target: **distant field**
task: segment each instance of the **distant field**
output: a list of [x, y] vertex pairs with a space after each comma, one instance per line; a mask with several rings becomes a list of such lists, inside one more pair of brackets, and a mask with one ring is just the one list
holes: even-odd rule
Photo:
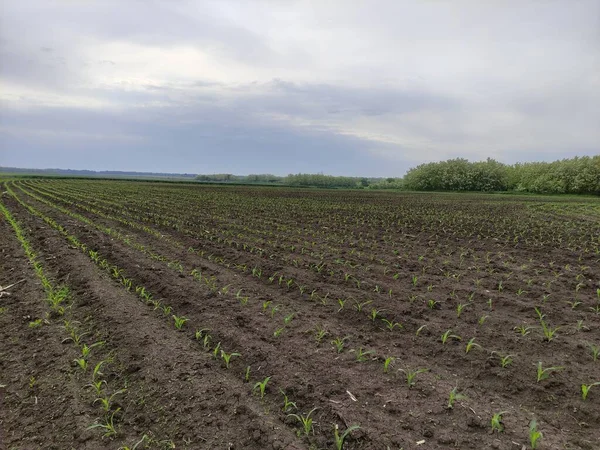
[[[600, 385], [585, 389], [600, 380], [600, 200], [589, 198], [470, 194], [430, 194], [152, 183], [119, 181], [41, 179], [4, 181], [0, 217], [0, 286], [22, 282], [3, 291], [0, 304], [0, 442], [10, 449], [54, 448], [59, 449], [141, 448], [224, 449], [529, 449], [532, 419], [543, 436], [536, 444], [539, 449], [600, 449]], [[351, 430], [336, 447], [335, 429]]]

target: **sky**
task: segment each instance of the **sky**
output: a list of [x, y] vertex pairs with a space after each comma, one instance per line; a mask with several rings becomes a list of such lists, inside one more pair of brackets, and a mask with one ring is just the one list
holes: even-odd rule
[[396, 177], [418, 164], [460, 157], [476, 161], [490, 157], [506, 163], [553, 160], [600, 153], [600, 1], [596, 0], [409, 0], [312, 0], [194, 0], [0, 0], [0, 166], [194, 173], [323, 173], [335, 175]]

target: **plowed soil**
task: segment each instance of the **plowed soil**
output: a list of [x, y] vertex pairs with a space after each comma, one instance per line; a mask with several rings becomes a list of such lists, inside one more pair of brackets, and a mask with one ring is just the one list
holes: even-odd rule
[[[600, 386], [593, 387], [584, 401], [580, 385], [600, 381], [600, 361], [593, 359], [593, 347], [600, 345], [600, 218], [597, 199], [327, 191], [78, 180], [8, 181], [1, 201], [19, 223], [52, 282], [72, 291], [65, 315], [54, 314], [44, 300], [46, 295], [8, 222], [0, 216], [0, 286], [23, 280], [0, 300], [0, 449], [116, 449], [140, 442], [139, 448], [236, 449], [334, 449], [334, 430], [360, 426], [345, 438], [344, 449], [531, 449], [529, 426], [533, 419], [542, 433], [537, 449], [600, 449]], [[85, 343], [105, 342], [92, 350], [86, 371], [75, 364], [80, 352], [65, 328], [65, 318], [85, 333]], [[105, 412], [90, 385], [92, 367], [104, 360], [105, 393], [121, 391]], [[103, 436], [103, 428], [88, 428], [113, 416], [117, 435]], [[307, 435], [299, 419], [310, 413], [314, 421]], [[492, 415], [502, 412], [501, 429], [492, 430]], [[462, 396], [449, 407], [449, 395], [454, 388]], [[268, 377], [264, 398], [255, 385]], [[421, 369], [410, 387], [405, 374]], [[188, 319], [178, 331], [173, 316]], [[549, 371], [538, 381], [538, 362]], [[232, 355], [228, 368], [220, 350]], [[284, 411], [284, 393], [293, 404]], [[86, 245], [82, 251], [68, 236]]]

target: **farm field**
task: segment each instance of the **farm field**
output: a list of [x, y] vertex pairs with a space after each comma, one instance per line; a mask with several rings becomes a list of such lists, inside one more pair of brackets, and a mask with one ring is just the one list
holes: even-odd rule
[[467, 194], [437, 194], [202, 185], [120, 181], [43, 179], [3, 181], [0, 211], [0, 370], [0, 448], [13, 449], [171, 449], [599, 449], [600, 443], [600, 200], [589, 198]]

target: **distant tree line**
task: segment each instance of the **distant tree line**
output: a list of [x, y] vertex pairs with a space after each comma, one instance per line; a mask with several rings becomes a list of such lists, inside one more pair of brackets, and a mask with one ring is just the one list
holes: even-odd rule
[[281, 185], [301, 187], [340, 188], [364, 188], [380, 181], [380, 178], [350, 177], [325, 175], [323, 174], [300, 174], [290, 174], [284, 177], [268, 174], [254, 174], [242, 176], [230, 174], [220, 174], [198, 175], [195, 179], [202, 182], [233, 183], [279, 184]]
[[373, 189], [387, 189], [417, 191], [509, 191], [545, 194], [591, 194], [600, 195], [600, 155], [591, 157], [578, 157], [550, 162], [519, 163], [512, 165], [507, 165], [490, 158], [484, 161], [473, 162], [460, 158], [445, 161], [422, 164], [409, 170], [403, 178], [375, 178], [335, 176], [320, 174], [290, 174], [284, 177], [268, 174], [254, 174], [243, 176], [227, 174], [197, 175], [196, 180], [203, 182], [269, 184], [303, 187]]
[[403, 188], [409, 190], [429, 191], [511, 191], [547, 194], [593, 194], [600, 195], [600, 156], [587, 157], [587, 156], [549, 162], [518, 163], [513, 165], [506, 165], [489, 158], [482, 162], [471, 162], [460, 158], [439, 162], [423, 164], [409, 170], [403, 180]]

